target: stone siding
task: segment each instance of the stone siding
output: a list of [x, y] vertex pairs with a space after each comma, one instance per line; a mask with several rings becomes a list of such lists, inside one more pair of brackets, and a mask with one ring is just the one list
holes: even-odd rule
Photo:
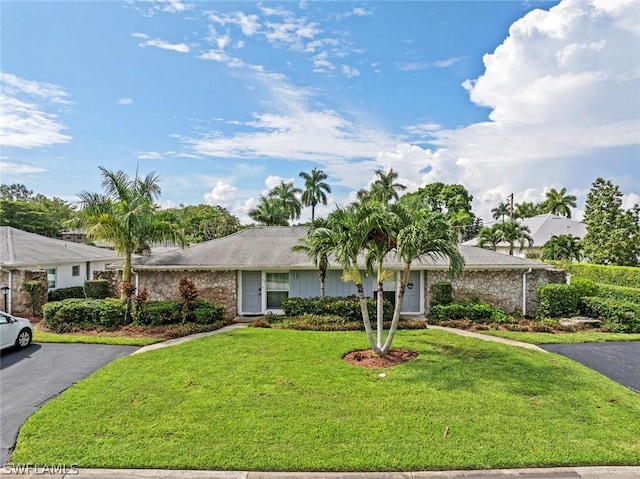
[[[42, 304], [46, 303], [47, 279], [47, 273], [43, 270], [36, 270], [32, 271], [26, 270], [11, 270], [11, 284], [9, 284], [9, 273], [4, 271], [0, 272], [0, 286], [9, 286], [11, 289], [7, 298], [9, 304], [7, 305], [10, 313], [19, 316], [24, 316], [31, 317], [33, 313], [30, 303], [30, 296], [24, 287], [24, 283], [30, 281], [42, 281], [44, 294]], [[5, 311], [4, 299], [4, 295], [0, 294], [0, 308]]]
[[237, 314], [237, 271], [138, 271], [138, 289], [147, 288], [148, 298], [151, 301], [179, 299], [178, 285], [181, 277], [186, 276], [192, 280], [198, 291], [198, 297], [225, 307], [225, 319], [233, 319]]
[[[425, 312], [429, 312], [432, 295], [432, 284], [441, 281], [452, 282], [454, 300], [459, 301], [469, 300], [475, 297], [502, 309], [509, 313], [516, 312], [522, 312], [522, 282], [523, 270], [502, 270], [496, 271], [485, 270], [481, 271], [466, 271], [458, 278], [451, 281], [446, 271], [427, 271], [425, 276]], [[539, 286], [549, 283], [565, 283], [565, 271], [549, 269], [547, 270], [535, 270], [527, 274], [527, 316], [534, 316], [539, 308], [539, 302], [537, 296], [537, 290]]]

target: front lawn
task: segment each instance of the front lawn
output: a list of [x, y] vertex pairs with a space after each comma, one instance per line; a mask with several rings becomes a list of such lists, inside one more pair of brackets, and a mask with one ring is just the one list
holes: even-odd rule
[[345, 364], [341, 357], [349, 351], [367, 347], [362, 332], [312, 332], [248, 328], [117, 360], [40, 408], [22, 428], [13, 457], [15, 463], [76, 464], [80, 467], [240, 470], [294, 470], [345, 471], [460, 469], [576, 465], [640, 465], [640, 396], [596, 373], [560, 356], [467, 338], [436, 330], [399, 331], [393, 347], [418, 351], [417, 359], [383, 372]]
[[96, 344], [119, 345], [144, 346], [158, 342], [163, 340], [161, 338], [145, 337], [133, 337], [109, 335], [100, 335], [65, 333], [63, 334], [46, 331], [36, 326], [34, 329], [33, 341], [40, 343], [75, 343]]
[[490, 330], [486, 331], [477, 331], [477, 332], [489, 335], [518, 341], [533, 344], [558, 344], [581, 343], [595, 342], [618, 341], [640, 341], [640, 334], [622, 333], [614, 333], [594, 331], [573, 332], [565, 333], [554, 333], [519, 332], [511, 331]]

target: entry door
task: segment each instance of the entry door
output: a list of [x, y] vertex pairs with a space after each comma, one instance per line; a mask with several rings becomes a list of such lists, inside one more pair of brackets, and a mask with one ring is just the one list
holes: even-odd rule
[[411, 271], [409, 275], [409, 281], [405, 290], [401, 312], [405, 313], [420, 313], [420, 271]]
[[262, 298], [261, 294], [262, 278], [262, 273], [259, 271], [242, 271], [242, 313], [262, 313]]

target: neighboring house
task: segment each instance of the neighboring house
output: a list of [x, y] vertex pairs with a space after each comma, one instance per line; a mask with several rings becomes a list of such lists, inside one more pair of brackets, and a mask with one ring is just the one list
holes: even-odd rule
[[[178, 297], [178, 283], [181, 276], [186, 275], [194, 281], [201, 297], [224, 305], [227, 316], [281, 313], [280, 302], [284, 297], [317, 297], [320, 293], [320, 284], [317, 270], [304, 253], [292, 252], [292, 248], [308, 232], [305, 226], [288, 227], [252, 227], [225, 237], [194, 245], [184, 249], [134, 259], [133, 278], [139, 290], [146, 287], [150, 300], [173, 299]], [[525, 259], [508, 256], [471, 246], [458, 245], [466, 263], [464, 275], [452, 282], [456, 299], [470, 299], [475, 296], [512, 312], [516, 310], [533, 313], [537, 307], [536, 289], [539, 285], [551, 282], [564, 282], [564, 272], [550, 269], [549, 265]], [[448, 262], [426, 258], [413, 264], [402, 310], [406, 314], [425, 314], [429, 310], [432, 283], [448, 279]], [[342, 268], [337, 264], [331, 264], [326, 279], [326, 296], [344, 296], [356, 294], [354, 283], [342, 281]], [[386, 268], [398, 271], [395, 279], [385, 283], [385, 290], [394, 301], [399, 281], [401, 263], [389, 263]], [[370, 297], [374, 296], [375, 278], [367, 277], [364, 281], [365, 293]]]
[[12, 227], [2, 226], [0, 230], [0, 287], [9, 287], [7, 309], [18, 314], [23, 314], [26, 298], [22, 283], [35, 278], [43, 278], [49, 290], [74, 286], [82, 286], [87, 279], [92, 279], [94, 271], [103, 271], [108, 263], [122, 260], [120, 256], [113, 251], [77, 243], [50, 238], [27, 232]]
[[66, 230], [61, 232], [58, 238], [67, 241], [71, 241], [77, 243], [85, 243], [87, 240], [85, 233], [81, 230]]
[[[550, 213], [537, 215], [533, 217], [518, 220], [519, 223], [529, 228], [530, 234], [534, 242], [530, 248], [526, 242], [523, 250], [520, 249], [519, 244], [515, 244], [513, 254], [520, 257], [537, 258], [541, 257], [541, 249], [553, 236], [568, 235], [572, 235], [577, 238], [582, 239], [586, 234], [586, 226], [584, 223], [561, 216], [555, 215]], [[509, 248], [508, 243], [499, 243], [496, 248], [496, 252], [509, 255]], [[477, 243], [477, 237], [463, 243], [463, 245], [475, 246]], [[493, 224], [487, 224], [488, 227]]]

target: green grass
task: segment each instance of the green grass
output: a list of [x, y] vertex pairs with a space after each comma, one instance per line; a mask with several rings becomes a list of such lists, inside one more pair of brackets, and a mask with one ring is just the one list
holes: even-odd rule
[[436, 330], [399, 331], [393, 346], [419, 351], [418, 359], [385, 371], [386, 378], [379, 377], [380, 371], [349, 365], [340, 358], [347, 352], [367, 347], [362, 332], [310, 332], [248, 328], [189, 342], [182, 345], [120, 359], [70, 388], [36, 412], [22, 428], [13, 457], [14, 463], [75, 464], [81, 467], [241, 470], [294, 470], [349, 471], [459, 469], [569, 465], [640, 465], [640, 396], [601, 375], [561, 356], [463, 337]]
[[558, 334], [529, 332], [501, 331], [491, 331], [477, 331], [480, 333], [533, 344], [561, 344], [614, 341], [640, 341], [640, 334], [618, 333], [592, 332], [557, 333]]
[[34, 326], [34, 334], [33, 341], [40, 343], [77, 343], [96, 344], [121, 345], [144, 346], [158, 342], [163, 340], [158, 338], [140, 337], [110, 336], [87, 335], [66, 333], [61, 334], [43, 331]]

